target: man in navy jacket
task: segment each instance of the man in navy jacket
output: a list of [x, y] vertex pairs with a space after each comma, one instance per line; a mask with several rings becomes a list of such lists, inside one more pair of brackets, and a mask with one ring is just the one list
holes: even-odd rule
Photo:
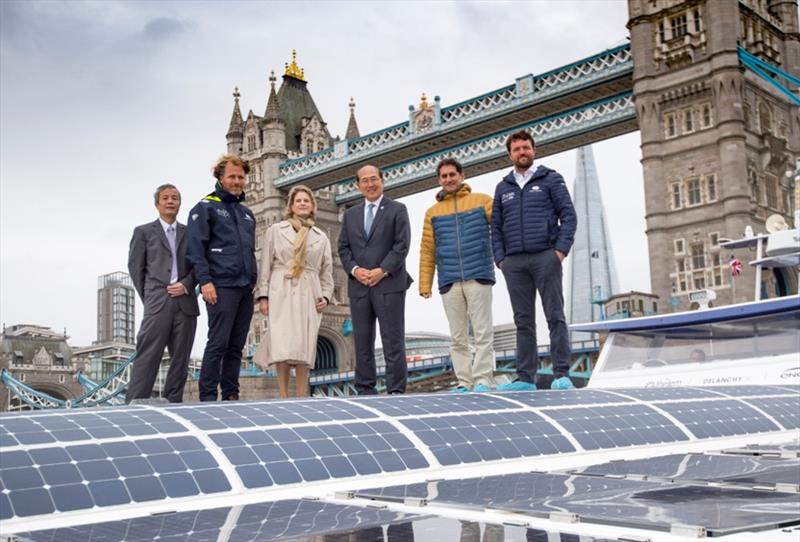
[[253, 290], [257, 277], [255, 254], [255, 219], [251, 210], [242, 204], [249, 165], [235, 155], [225, 155], [218, 160], [213, 170], [217, 182], [214, 191], [201, 200], [190, 212], [188, 224], [188, 240], [187, 259], [191, 262], [207, 308], [209, 329], [207, 343], [203, 357], [199, 382], [199, 397], [201, 401], [217, 401], [219, 387], [223, 400], [239, 400], [239, 375], [243, 350], [253, 312]]
[[533, 137], [527, 132], [519, 131], [509, 136], [506, 146], [514, 168], [496, 187], [491, 220], [494, 260], [504, 274], [514, 314], [517, 346], [517, 378], [513, 382], [500, 386], [498, 390], [536, 390], [535, 377], [538, 367], [535, 315], [536, 291], [540, 295], [550, 334], [550, 348], [554, 377], [552, 389], [565, 389], [574, 387], [568, 376], [569, 366], [569, 341], [562, 290], [562, 263], [572, 246], [577, 225], [577, 217], [565, 183], [561, 175], [545, 166], [533, 167], [535, 148]]

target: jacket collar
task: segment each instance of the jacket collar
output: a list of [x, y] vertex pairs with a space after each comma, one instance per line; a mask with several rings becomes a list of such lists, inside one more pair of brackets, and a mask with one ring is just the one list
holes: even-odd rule
[[[531, 178], [528, 182], [540, 179], [546, 176], [551, 170], [547, 167], [543, 165], [539, 165]], [[512, 184], [513, 185], [518, 186], [514, 175], [514, 169], [506, 175], [503, 180]]]
[[219, 198], [224, 202], [229, 203], [234, 203], [243, 201], [245, 198], [245, 192], [243, 191], [241, 195], [237, 197], [227, 191], [223, 188], [218, 181], [215, 185], [215, 189], [212, 194], [217, 196]]
[[443, 190], [441, 190], [437, 193], [436, 198], [437, 201], [443, 201], [455, 197], [463, 197], [471, 193], [471, 187], [465, 182], [463, 182], [455, 193], [448, 193]]

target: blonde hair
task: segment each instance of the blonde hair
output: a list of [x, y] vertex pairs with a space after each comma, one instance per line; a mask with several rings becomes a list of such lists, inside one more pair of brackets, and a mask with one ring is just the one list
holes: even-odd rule
[[304, 185], [295, 185], [290, 191], [287, 198], [287, 203], [283, 213], [285, 218], [292, 218], [294, 215], [291, 208], [293, 204], [296, 194], [303, 192], [307, 194], [311, 200], [312, 204], [312, 210], [309, 216], [310, 220], [315, 220], [317, 208], [317, 201], [310, 188]]
[[246, 176], [250, 171], [250, 167], [248, 162], [240, 158], [239, 156], [231, 154], [221, 155], [212, 168], [212, 174], [219, 182], [222, 178], [227, 164], [231, 164], [242, 168]]

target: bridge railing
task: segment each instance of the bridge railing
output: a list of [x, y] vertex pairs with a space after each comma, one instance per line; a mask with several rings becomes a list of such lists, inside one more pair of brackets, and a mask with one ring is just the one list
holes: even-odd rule
[[30, 387], [16, 378], [8, 371], [4, 369], [0, 375], [1, 380], [11, 392], [21, 401], [33, 409], [66, 408], [73, 408], [94, 406], [102, 404], [120, 404], [124, 402], [124, 396], [129, 378], [131, 366], [135, 359], [135, 352], [110, 375], [96, 385], [92, 380], [79, 373], [78, 378], [85, 391], [83, 395], [75, 399], [62, 400]]
[[[130, 369], [137, 353], [133, 353], [115, 372], [98, 384], [79, 372], [79, 380], [86, 391], [81, 397], [73, 400], [62, 400], [35, 389], [18, 380], [4, 368], [0, 373], [0, 379], [19, 400], [33, 409], [70, 408], [95, 406], [102, 404], [119, 404], [123, 402], [130, 374]], [[571, 342], [573, 362], [570, 370], [580, 377], [588, 378], [591, 373], [591, 364], [587, 365], [587, 355], [599, 351], [599, 344], [597, 340], [584, 340]], [[447, 355], [412, 361], [407, 364], [411, 380], [415, 380], [451, 369], [451, 357]], [[354, 371], [314, 375], [310, 379], [311, 387], [351, 385], [355, 378]], [[509, 370], [516, 364], [516, 350], [501, 350], [495, 352], [498, 370]], [[550, 356], [549, 345], [543, 345], [538, 348], [539, 356], [546, 358]], [[378, 378], [383, 378], [385, 374], [385, 365], [377, 369]], [[547, 367], [542, 367], [539, 372], [543, 374], [552, 374]], [[265, 373], [254, 370], [252, 376], [259, 376]]]
[[508, 109], [524, 106], [584, 87], [632, 71], [633, 63], [629, 43], [538, 75], [531, 75], [518, 78], [516, 83], [441, 109], [438, 124], [431, 129], [415, 134], [408, 121], [350, 140], [340, 142], [333, 147], [308, 156], [284, 161], [279, 166], [280, 177], [275, 181], [275, 186], [283, 187], [291, 184], [300, 178], [352, 161], [363, 160], [371, 156], [408, 143], [418, 136], [427, 136], [456, 129], [466, 123], [476, 122], [483, 118], [501, 113]]
[[[384, 169], [385, 190], [389, 190], [412, 183], [435, 175], [436, 166], [444, 157], [451, 157], [460, 161], [465, 167], [489, 161], [506, 155], [505, 141], [510, 134], [519, 130], [527, 130], [534, 136], [538, 147], [606, 125], [610, 125], [636, 118], [632, 92], [626, 92], [619, 95], [548, 117], [447, 149], [412, 159]], [[337, 204], [343, 204], [362, 197], [356, 185], [355, 176], [337, 184], [335, 200]]]

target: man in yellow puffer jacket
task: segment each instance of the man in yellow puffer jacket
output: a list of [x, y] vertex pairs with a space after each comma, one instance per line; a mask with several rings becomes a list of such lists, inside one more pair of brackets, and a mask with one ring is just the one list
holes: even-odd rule
[[[421, 244], [419, 281], [420, 295], [424, 298], [431, 298], [434, 270], [438, 275], [438, 285], [449, 324], [452, 341], [451, 357], [458, 384], [455, 392], [489, 391], [495, 387], [492, 310], [492, 288], [495, 278], [489, 226], [493, 199], [490, 195], [471, 192], [471, 188], [464, 181], [463, 169], [459, 161], [449, 158], [441, 161], [437, 167], [438, 180], [442, 190], [436, 195], [437, 203], [426, 211]], [[476, 347], [474, 361], [469, 345], [469, 327], [471, 323]]]

